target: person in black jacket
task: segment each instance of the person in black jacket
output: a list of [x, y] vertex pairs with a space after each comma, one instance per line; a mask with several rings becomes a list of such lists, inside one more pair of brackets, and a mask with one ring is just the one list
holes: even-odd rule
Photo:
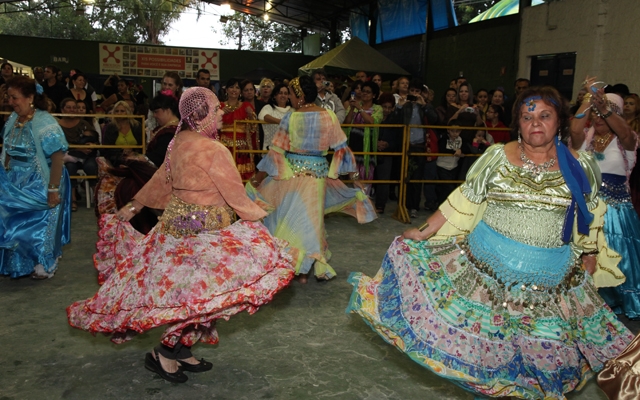
[[[432, 121], [437, 120], [437, 114], [431, 105], [427, 103], [421, 94], [423, 84], [421, 80], [415, 79], [409, 83], [409, 95], [404, 98], [398, 99], [396, 105], [402, 115], [403, 123], [407, 125], [427, 125]], [[409, 153], [425, 153], [430, 147], [432, 140], [435, 140], [432, 132], [424, 128], [411, 128], [408, 140], [410, 144], [409, 149]], [[409, 183], [407, 187], [406, 200], [405, 204], [412, 218], [417, 218], [417, 214], [422, 194], [422, 183]], [[424, 176], [425, 163], [428, 161], [426, 156], [409, 156], [409, 171], [408, 175], [411, 180], [422, 180]]]
[[[377, 149], [380, 152], [395, 152], [400, 151], [402, 140], [402, 128], [382, 127], [379, 130]], [[382, 124], [402, 124], [403, 120], [399, 109], [395, 108], [395, 100], [392, 94], [388, 93], [382, 93], [379, 98], [380, 104], [383, 110], [383, 117]], [[400, 158], [392, 156], [377, 156], [377, 164], [375, 172], [376, 180], [390, 180], [394, 158]], [[389, 195], [390, 184], [377, 184], [375, 188], [375, 205], [377, 213], [383, 214]]]
[[[438, 178], [441, 180], [454, 180], [458, 179], [459, 170], [461, 166], [460, 159], [470, 152], [467, 145], [460, 136], [461, 132], [459, 121], [454, 119], [450, 121], [448, 125], [447, 134], [439, 139], [439, 152], [453, 154], [453, 156], [442, 156], [437, 159]], [[438, 203], [444, 202], [452, 191], [459, 185], [455, 183], [442, 183], [437, 186]]]

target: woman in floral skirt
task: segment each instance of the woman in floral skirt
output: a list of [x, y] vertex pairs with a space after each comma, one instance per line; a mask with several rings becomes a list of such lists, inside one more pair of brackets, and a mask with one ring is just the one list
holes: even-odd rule
[[[164, 164], [134, 198], [114, 215], [103, 215], [100, 220], [98, 251], [94, 258], [103, 285], [94, 297], [72, 304], [67, 310], [70, 325], [94, 333], [110, 334], [114, 343], [122, 343], [137, 334], [162, 325], [167, 326], [159, 345], [146, 355], [145, 367], [168, 381], [182, 383], [188, 379], [183, 371], [202, 372], [212, 368], [212, 363], [194, 358], [189, 348], [199, 341], [211, 344], [218, 343], [215, 320], [229, 317], [244, 310], [253, 313], [262, 305], [270, 301], [276, 292], [288, 285], [294, 274], [292, 258], [284, 242], [273, 237], [259, 221], [267, 213], [246, 196], [240, 177], [229, 151], [216, 140], [220, 114], [218, 100], [209, 89], [193, 88], [185, 91], [180, 101], [182, 129], [170, 143]], [[165, 209], [158, 224], [145, 236], [134, 230], [128, 221], [144, 207]], [[241, 220], [233, 223], [235, 212]]]

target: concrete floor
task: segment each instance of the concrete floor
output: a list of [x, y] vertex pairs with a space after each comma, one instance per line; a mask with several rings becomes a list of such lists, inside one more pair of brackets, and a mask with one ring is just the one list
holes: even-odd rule
[[[74, 301], [92, 296], [98, 287], [92, 260], [96, 238], [96, 219], [92, 210], [82, 208], [73, 215], [72, 243], [65, 247], [58, 272], [54, 278], [46, 281], [0, 278], [0, 334], [4, 350], [0, 351], [0, 399], [257, 399], [262, 398], [285, 399], [474, 399], [471, 394], [423, 369], [380, 338], [358, 316], [344, 314], [352, 288], [345, 280], [351, 271], [362, 271], [369, 275], [374, 275], [391, 240], [407, 227], [389, 217], [396, 204], [389, 204], [387, 213], [369, 225], [359, 225], [348, 216], [334, 215], [327, 218], [327, 229], [333, 257], [331, 261], [339, 276], [326, 284], [312, 280], [306, 286], [295, 282], [254, 315], [241, 314], [218, 324], [220, 344], [216, 346], [199, 345], [194, 348], [195, 355], [214, 362], [213, 371], [201, 374], [189, 374], [189, 381], [182, 385], [169, 383], [144, 369], [144, 356], [158, 341], [163, 329], [154, 330], [122, 345], [115, 345], [103, 336], [95, 337], [67, 325], [65, 308]], [[568, 399], [607, 400], [592, 380], [581, 392], [569, 394]], [[626, 321], [635, 333], [640, 330], [640, 324]], [[428, 214], [422, 213], [414, 225], [423, 221]]]

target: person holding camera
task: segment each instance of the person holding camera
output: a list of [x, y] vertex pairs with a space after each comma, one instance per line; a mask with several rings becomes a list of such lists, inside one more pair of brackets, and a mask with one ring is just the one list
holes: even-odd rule
[[326, 73], [322, 70], [317, 70], [313, 72], [312, 77], [318, 90], [318, 95], [314, 102], [317, 105], [323, 108], [333, 111], [338, 119], [339, 123], [342, 124], [345, 118], [345, 109], [339, 97], [331, 91], [329, 90], [331, 83], [326, 78]]
[[[427, 125], [431, 121], [437, 121], [437, 114], [431, 105], [427, 103], [421, 93], [423, 86], [423, 82], [415, 78], [409, 84], [409, 89], [406, 97], [400, 96], [397, 101], [396, 107], [400, 109], [403, 117], [403, 123], [407, 125]], [[433, 130], [422, 128], [411, 128], [409, 140], [410, 144], [409, 153], [438, 152], [437, 138]], [[409, 156], [409, 180], [437, 179], [437, 175], [435, 163], [435, 157], [415, 156]], [[406, 206], [412, 218], [417, 218], [422, 190], [422, 183], [409, 183], [407, 187]], [[437, 203], [435, 185], [426, 185], [425, 190], [426, 204], [429, 209]], [[400, 78], [398, 87], [402, 87], [401, 82]]]

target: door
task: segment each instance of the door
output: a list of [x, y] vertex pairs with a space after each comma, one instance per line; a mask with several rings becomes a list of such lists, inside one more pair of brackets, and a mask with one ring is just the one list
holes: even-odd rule
[[553, 86], [569, 101], [572, 99], [576, 57], [576, 52], [572, 53], [565, 53], [536, 56], [532, 57], [531, 66], [531, 76], [530, 78], [531, 84], [536, 86], [543, 85], [549, 85]]

